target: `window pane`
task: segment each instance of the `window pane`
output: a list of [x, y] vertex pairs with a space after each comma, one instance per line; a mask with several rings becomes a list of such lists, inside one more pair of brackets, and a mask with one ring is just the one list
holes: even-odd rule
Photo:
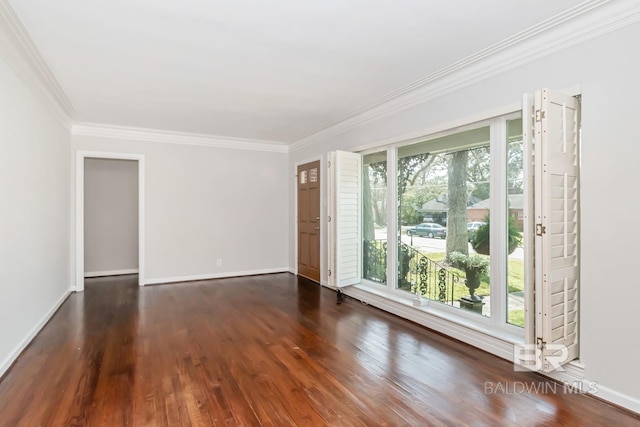
[[508, 246], [507, 279], [507, 322], [519, 326], [524, 326], [524, 260], [523, 237], [524, 200], [523, 196], [524, 188], [523, 153], [522, 118], [507, 121], [508, 138], [507, 161], [507, 190], [508, 222], [507, 226]]
[[398, 148], [398, 228], [399, 232], [398, 265], [398, 289], [415, 293], [419, 291], [426, 298], [489, 316], [489, 255], [476, 254], [468, 242], [478, 227], [485, 223], [489, 205], [490, 173], [489, 127], [484, 127]]
[[363, 156], [363, 218], [362, 222], [363, 242], [363, 278], [383, 284], [387, 282], [386, 270], [387, 262], [387, 208], [386, 204], [387, 198], [387, 168], [386, 151]]

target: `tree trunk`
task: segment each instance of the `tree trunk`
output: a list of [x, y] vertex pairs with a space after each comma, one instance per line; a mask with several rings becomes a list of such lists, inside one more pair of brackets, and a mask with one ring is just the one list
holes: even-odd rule
[[467, 219], [467, 174], [468, 150], [464, 150], [453, 153], [450, 158], [448, 170], [448, 203], [446, 255], [455, 251], [468, 255], [468, 240], [466, 227]]
[[363, 181], [363, 216], [362, 221], [363, 241], [370, 241], [375, 239], [374, 213], [372, 192], [370, 182], [368, 166], [364, 166]]

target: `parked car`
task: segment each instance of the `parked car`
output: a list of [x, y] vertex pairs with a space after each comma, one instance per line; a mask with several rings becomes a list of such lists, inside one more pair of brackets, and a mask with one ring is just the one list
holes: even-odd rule
[[486, 224], [485, 222], [475, 221], [471, 222], [467, 222], [467, 230], [468, 240], [471, 241], [475, 233], [479, 227]]
[[412, 228], [407, 230], [407, 235], [412, 236], [412, 235], [419, 236], [425, 236], [431, 238], [437, 237], [442, 239], [446, 238], [446, 227], [436, 223], [422, 223]]

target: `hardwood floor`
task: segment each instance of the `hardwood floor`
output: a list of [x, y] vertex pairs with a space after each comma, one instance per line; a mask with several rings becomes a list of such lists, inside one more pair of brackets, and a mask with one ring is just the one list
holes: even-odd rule
[[[85, 293], [72, 294], [0, 382], [0, 426], [196, 426], [373, 425], [565, 426], [640, 425], [640, 418], [587, 396], [565, 393], [564, 388], [535, 374], [514, 372], [510, 363], [350, 299], [337, 306], [335, 292], [288, 274], [269, 275], [138, 288], [133, 277], [105, 279], [87, 283]], [[536, 387], [538, 392], [524, 392], [524, 387]]]

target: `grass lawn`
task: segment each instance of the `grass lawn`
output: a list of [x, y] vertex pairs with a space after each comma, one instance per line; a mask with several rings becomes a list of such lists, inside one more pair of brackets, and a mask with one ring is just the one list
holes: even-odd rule
[[512, 324], [517, 326], [524, 327], [524, 311], [523, 309], [519, 309], [517, 310], [510, 310], [508, 313], [508, 323]]

